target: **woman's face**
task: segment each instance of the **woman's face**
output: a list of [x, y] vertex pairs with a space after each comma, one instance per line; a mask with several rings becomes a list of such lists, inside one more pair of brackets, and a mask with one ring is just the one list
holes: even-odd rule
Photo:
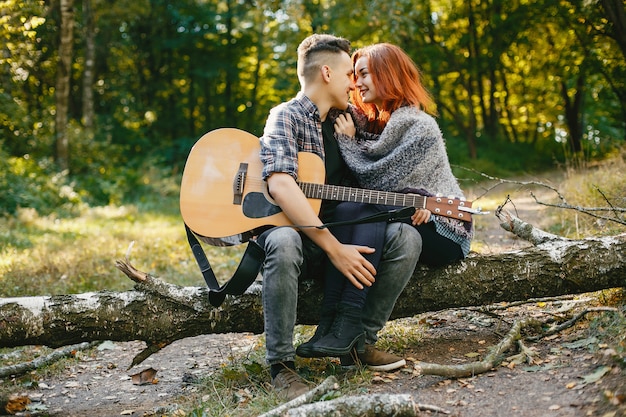
[[368, 66], [368, 57], [361, 57], [356, 61], [354, 70], [355, 74], [355, 87], [359, 92], [361, 98], [364, 103], [370, 103], [374, 104], [380, 109], [383, 100], [379, 97], [373, 82]]

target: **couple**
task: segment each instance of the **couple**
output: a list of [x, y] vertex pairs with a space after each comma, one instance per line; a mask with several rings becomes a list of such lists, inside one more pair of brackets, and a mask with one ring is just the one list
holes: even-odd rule
[[[432, 110], [433, 102], [421, 83], [418, 70], [412, 60], [399, 48], [390, 44], [377, 44], [360, 49], [352, 55], [349, 41], [332, 35], [316, 34], [305, 39], [298, 48], [297, 71], [302, 90], [295, 98], [271, 110], [261, 140], [262, 175], [273, 198], [294, 225], [318, 226], [329, 222], [354, 219], [390, 208], [368, 205], [323, 201], [319, 215], [311, 207], [298, 184], [298, 153], [303, 151], [316, 153], [324, 160], [327, 184], [352, 186], [383, 191], [407, 191], [464, 197], [451, 171], [442, 136], [435, 120], [425, 112]], [[460, 260], [468, 253], [472, 234], [471, 225], [434, 215], [427, 210], [420, 209], [407, 221], [369, 223], [333, 228], [278, 228], [268, 231], [264, 240], [266, 256], [263, 268], [263, 302], [266, 338], [266, 358], [269, 365], [273, 385], [288, 400], [302, 394], [310, 388], [295, 370], [295, 354], [305, 357], [339, 356], [344, 366], [355, 363], [351, 352], [356, 351], [358, 360], [372, 369], [392, 370], [406, 365], [403, 358], [374, 348], [378, 332], [386, 323], [398, 298], [419, 262], [440, 265]], [[320, 314], [321, 320], [313, 338], [295, 349], [293, 343], [299, 278], [324, 275], [324, 299]], [[325, 262], [326, 270], [316, 268]]]

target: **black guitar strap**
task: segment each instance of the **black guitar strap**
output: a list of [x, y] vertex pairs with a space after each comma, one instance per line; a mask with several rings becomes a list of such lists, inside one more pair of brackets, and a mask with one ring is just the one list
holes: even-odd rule
[[[250, 285], [254, 282], [260, 271], [265, 258], [264, 241], [267, 231], [263, 233], [256, 239], [250, 239], [237, 269], [234, 274], [224, 285], [220, 286], [203, 249], [192, 230], [185, 224], [186, 231], [189, 244], [209, 290], [209, 302], [215, 307], [219, 307], [223, 302], [227, 294], [234, 295], [242, 295]], [[330, 227], [364, 223], [381, 222], [390, 222], [399, 221], [410, 217], [415, 211], [415, 207], [407, 207], [399, 209], [386, 211], [358, 219], [324, 224], [317, 227], [321, 229]], [[312, 227], [314, 226], [288, 226], [297, 228]]]

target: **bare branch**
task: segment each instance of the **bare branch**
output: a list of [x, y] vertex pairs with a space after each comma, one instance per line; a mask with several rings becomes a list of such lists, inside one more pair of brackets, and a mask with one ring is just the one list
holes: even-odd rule
[[582, 311], [569, 320], [559, 325], [553, 327], [544, 332], [540, 335], [533, 337], [526, 338], [528, 339], [526, 340], [535, 341], [547, 336], [558, 333], [563, 330], [567, 328], [572, 327], [576, 322], [582, 318], [587, 314], [593, 312], [598, 312], [603, 311], [614, 312], [619, 314], [619, 310], [615, 308], [611, 307], [596, 307], [594, 308], [589, 308]]
[[[626, 225], [626, 221], [619, 216], [619, 212], [626, 212], [626, 208], [620, 208], [611, 206], [609, 207], [587, 207], [575, 206], [565, 202], [564, 198], [562, 203], [557, 204], [542, 202], [531, 191], [530, 195], [534, 198], [536, 203], [544, 206], [574, 210], [588, 215], [592, 217], [608, 221], [615, 222], [619, 224]], [[593, 212], [604, 212], [607, 211], [612, 211], [615, 215], [615, 217], [609, 217], [602, 215], [596, 214]]]

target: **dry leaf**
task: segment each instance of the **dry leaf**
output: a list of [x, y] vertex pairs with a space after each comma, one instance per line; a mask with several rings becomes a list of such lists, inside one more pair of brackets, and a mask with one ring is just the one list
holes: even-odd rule
[[30, 402], [29, 396], [22, 396], [14, 395], [9, 398], [4, 406], [6, 412], [10, 414], [15, 414], [18, 412], [25, 411], [26, 407]]
[[140, 372], [132, 375], [130, 375], [133, 385], [141, 385], [157, 383], [158, 379], [155, 378], [157, 372], [158, 371], [152, 368], [148, 368]]

